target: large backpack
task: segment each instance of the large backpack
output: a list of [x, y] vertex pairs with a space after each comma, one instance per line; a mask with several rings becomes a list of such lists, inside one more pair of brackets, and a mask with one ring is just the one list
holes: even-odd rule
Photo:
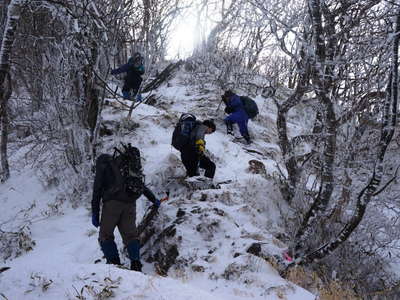
[[114, 182], [111, 188], [106, 192], [109, 196], [113, 196], [117, 199], [124, 201], [133, 201], [140, 197], [143, 193], [144, 187], [144, 177], [141, 164], [140, 153], [138, 149], [129, 143], [128, 145], [122, 144], [122, 150], [114, 148], [115, 151], [110, 163], [114, 178]]
[[255, 118], [258, 114], [259, 112], [258, 107], [255, 101], [249, 97], [245, 96], [240, 96], [240, 98], [244, 106], [244, 108], [249, 118], [251, 119]]
[[191, 142], [191, 140], [190, 136], [192, 131], [197, 124], [196, 118], [193, 114], [187, 113], [185, 113], [181, 115], [181, 116], [178, 123], [176, 125], [174, 129], [172, 137], [172, 141], [171, 143], [174, 148], [180, 151], [187, 145]]

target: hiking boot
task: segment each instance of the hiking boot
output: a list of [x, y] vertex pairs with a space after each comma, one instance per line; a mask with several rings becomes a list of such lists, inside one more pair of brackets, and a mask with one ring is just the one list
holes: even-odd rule
[[106, 259], [106, 264], [121, 265], [120, 258], [118, 257], [113, 257], [115, 258], [110, 258]]
[[123, 98], [126, 100], [131, 100], [131, 96], [129, 91], [122, 91]]
[[213, 182], [213, 178], [210, 178], [206, 177], [204, 181], [204, 188], [209, 189], [215, 189], [219, 188], [218, 185]]
[[133, 260], [132, 259], [131, 264], [130, 270], [140, 272], [142, 272], [142, 265], [140, 261], [138, 260]]
[[101, 249], [103, 252], [106, 259], [106, 263], [108, 264], [121, 265], [120, 260], [118, 252], [117, 246], [114, 241], [115, 240], [106, 240], [100, 242]]
[[233, 128], [233, 127], [232, 123], [226, 123], [227, 130], [227, 134], [230, 135], [234, 135]]
[[249, 135], [244, 135], [246, 136], [243, 136], [245, 140], [248, 145], [252, 143], [252, 142]]

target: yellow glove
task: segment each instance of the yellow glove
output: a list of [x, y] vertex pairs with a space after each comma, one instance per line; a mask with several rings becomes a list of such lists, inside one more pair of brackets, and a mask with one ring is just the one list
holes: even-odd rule
[[195, 143], [198, 154], [202, 155], [203, 153], [204, 155], [205, 148], [205, 144], [204, 140], [200, 139], [195, 142]]

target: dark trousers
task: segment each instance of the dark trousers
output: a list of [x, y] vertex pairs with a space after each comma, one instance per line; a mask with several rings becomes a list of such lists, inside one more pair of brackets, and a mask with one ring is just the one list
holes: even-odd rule
[[103, 203], [102, 210], [100, 225], [99, 241], [101, 243], [105, 241], [114, 241], [114, 231], [117, 226], [125, 245], [127, 245], [131, 242], [138, 239], [137, 235], [136, 222], [136, 207], [135, 202], [127, 203], [119, 201], [114, 200], [110, 200]]
[[186, 168], [187, 176], [191, 177], [199, 175], [198, 171], [198, 167], [205, 169], [205, 177], [213, 178], [215, 174], [216, 166], [209, 158], [204, 155], [198, 155], [194, 147], [186, 147], [181, 152], [181, 156], [182, 162]]
[[130, 74], [132, 75], [126, 77], [124, 83], [122, 90], [122, 92], [128, 93], [132, 93], [129, 95], [133, 97], [132, 98], [138, 93], [142, 80], [143, 79], [139, 76]]

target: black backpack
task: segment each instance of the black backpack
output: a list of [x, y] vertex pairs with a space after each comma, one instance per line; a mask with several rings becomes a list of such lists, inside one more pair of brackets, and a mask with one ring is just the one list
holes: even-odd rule
[[114, 184], [109, 190], [105, 192], [109, 195], [114, 195], [117, 199], [129, 201], [135, 200], [143, 194], [144, 186], [144, 174], [143, 176], [140, 154], [138, 149], [129, 143], [128, 145], [122, 144], [122, 150], [115, 148], [114, 154], [110, 162], [114, 177]]
[[249, 97], [245, 96], [240, 96], [240, 98], [244, 106], [244, 108], [249, 118], [251, 119], [255, 118], [258, 114], [259, 112], [258, 107], [255, 101]]
[[191, 133], [194, 128], [198, 123], [196, 120], [196, 118], [193, 114], [187, 113], [185, 113], [181, 115], [181, 116], [178, 123], [176, 125], [174, 129], [172, 137], [172, 141], [171, 143], [174, 148], [180, 151], [187, 145], [191, 142], [191, 138], [190, 137]]

